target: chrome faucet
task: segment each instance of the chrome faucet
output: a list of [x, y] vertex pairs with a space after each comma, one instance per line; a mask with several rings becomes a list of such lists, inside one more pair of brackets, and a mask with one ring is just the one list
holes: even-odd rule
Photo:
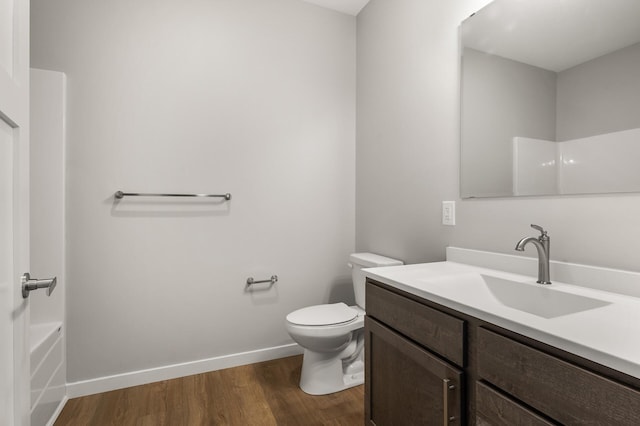
[[532, 243], [536, 247], [538, 254], [538, 278], [537, 283], [544, 284], [551, 284], [549, 270], [550, 237], [548, 236], [546, 231], [540, 226], [531, 223], [531, 227], [541, 232], [541, 234], [538, 238], [534, 237], [526, 237], [521, 239], [516, 245], [515, 250], [520, 251], [524, 251], [525, 247], [528, 243]]

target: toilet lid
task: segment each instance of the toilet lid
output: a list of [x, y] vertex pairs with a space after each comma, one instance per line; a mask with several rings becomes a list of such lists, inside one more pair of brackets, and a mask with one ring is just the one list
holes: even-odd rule
[[333, 304], [328, 304], [312, 306], [297, 310], [286, 316], [287, 321], [293, 324], [308, 326], [312, 326], [333, 325], [353, 321], [358, 315], [357, 311], [349, 307], [343, 303], [337, 303]]

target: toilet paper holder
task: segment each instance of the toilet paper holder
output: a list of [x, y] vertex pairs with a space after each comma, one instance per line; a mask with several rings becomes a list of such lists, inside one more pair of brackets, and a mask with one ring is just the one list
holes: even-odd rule
[[246, 283], [247, 287], [255, 284], [266, 283], [270, 283], [270, 285], [271, 285], [275, 284], [278, 280], [278, 279], [277, 275], [273, 275], [270, 279], [262, 280], [256, 280], [252, 277], [247, 278]]

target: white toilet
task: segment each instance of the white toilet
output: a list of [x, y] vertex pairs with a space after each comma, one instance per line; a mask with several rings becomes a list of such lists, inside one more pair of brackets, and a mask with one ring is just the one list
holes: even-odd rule
[[286, 327], [289, 334], [304, 350], [300, 387], [304, 392], [314, 395], [322, 395], [336, 392], [364, 383], [364, 352], [365, 276], [361, 268], [402, 265], [402, 261], [370, 253], [356, 253], [350, 255], [349, 265], [352, 269], [352, 278], [357, 306], [350, 307], [343, 303], [328, 304], [306, 307], [290, 313], [286, 318]]

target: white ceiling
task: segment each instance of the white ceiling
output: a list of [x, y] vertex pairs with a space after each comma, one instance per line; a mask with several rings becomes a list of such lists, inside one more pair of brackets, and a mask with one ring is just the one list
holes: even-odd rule
[[317, 5], [326, 8], [338, 11], [347, 14], [351, 15], [356, 16], [369, 1], [370, 0], [303, 0], [303, 1]]
[[560, 71], [640, 41], [640, 0], [495, 0], [473, 16], [464, 21], [462, 28], [463, 43], [467, 47], [555, 71]]

